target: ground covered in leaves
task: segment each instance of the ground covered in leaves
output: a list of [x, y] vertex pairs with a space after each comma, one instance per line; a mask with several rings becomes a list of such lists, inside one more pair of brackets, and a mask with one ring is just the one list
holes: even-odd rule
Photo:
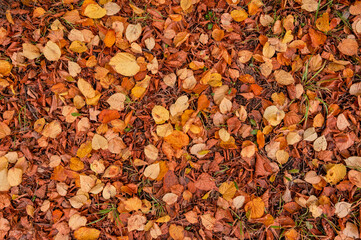
[[133, 239], [290, 239], [356, 239], [360, 237], [361, 204], [361, 153], [360, 146], [361, 92], [359, 47], [361, 34], [361, 3], [344, 0], [284, 0], [280, 1], [256, 0], [96, 0], [12, 0], [0, 2], [0, 239], [74, 239], [81, 240], [104, 239], [118, 240]]

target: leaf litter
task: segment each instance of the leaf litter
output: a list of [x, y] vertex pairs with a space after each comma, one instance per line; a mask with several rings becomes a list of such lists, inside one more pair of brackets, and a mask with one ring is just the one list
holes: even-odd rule
[[291, 0], [278, 2], [265, 0], [210, 0], [152, 1], [70, 0], [57, 1], [11, 0], [1, 5], [0, 32], [0, 94], [1, 107], [0, 130], [0, 239], [7, 239], [252, 239], [356, 239], [360, 237], [361, 162], [360, 139], [360, 120], [361, 92], [359, 51], [361, 28], [361, 1]]

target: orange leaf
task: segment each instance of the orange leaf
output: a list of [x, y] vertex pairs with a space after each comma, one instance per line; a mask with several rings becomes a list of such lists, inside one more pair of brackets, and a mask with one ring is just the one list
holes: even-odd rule
[[188, 145], [189, 143], [189, 139], [188, 135], [180, 131], [176, 130], [172, 132], [173, 133], [164, 138], [166, 142], [167, 142], [173, 146], [171, 147], [177, 148], [175, 149], [180, 149], [183, 147]]
[[219, 29], [214, 29], [212, 32], [212, 38], [216, 41], [221, 41], [224, 37], [224, 31]]
[[257, 96], [261, 94], [263, 89], [262, 87], [257, 84], [251, 84], [250, 88], [253, 93]]
[[108, 30], [105, 36], [104, 41], [105, 46], [110, 48], [111, 47], [114, 45], [116, 39], [115, 32], [112, 28], [111, 30]]
[[198, 99], [198, 106], [197, 110], [200, 111], [204, 110], [204, 109], [208, 108], [208, 107], [210, 103], [210, 102], [207, 97], [207, 96], [203, 94], [204, 95], [201, 95]]
[[115, 119], [121, 118], [120, 117], [120, 115], [118, 111], [117, 110], [113, 110], [105, 109], [104, 111], [103, 109], [99, 115], [99, 120], [103, 123], [107, 123]]
[[257, 133], [257, 142], [260, 149], [264, 147], [265, 143], [265, 139], [264, 135], [261, 130], [258, 130]]
[[326, 35], [311, 28], [309, 31], [309, 35], [311, 39], [312, 45], [312, 46], [316, 48], [317, 47], [318, 47], [323, 44], [324, 44], [327, 38], [327, 36]]

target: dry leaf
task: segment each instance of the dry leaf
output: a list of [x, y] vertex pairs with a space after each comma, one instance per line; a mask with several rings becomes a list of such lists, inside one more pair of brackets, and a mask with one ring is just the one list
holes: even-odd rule
[[272, 106], [267, 107], [264, 112], [263, 116], [268, 122], [270, 124], [273, 126], [276, 126], [281, 123], [281, 122], [285, 116], [285, 114], [283, 110], [279, 110], [276, 106], [272, 105]]
[[185, 239], [184, 234], [184, 228], [181, 226], [173, 224], [171, 224], [169, 228], [169, 233], [172, 239], [177, 240], [183, 240]]
[[81, 194], [82, 195], [77, 195], [69, 199], [69, 201], [72, 207], [77, 209], [82, 207], [87, 201], [88, 199], [85, 195]]
[[4, 168], [0, 170], [0, 191], [8, 191], [11, 187], [8, 181], [8, 169], [6, 168]]
[[344, 55], [352, 56], [357, 54], [358, 50], [358, 44], [356, 40], [354, 39], [343, 39], [341, 43], [337, 46], [341, 53], [346, 54]]
[[223, 182], [219, 188], [219, 191], [222, 195], [223, 198], [228, 201], [232, 200], [232, 199], [235, 194], [237, 190], [235, 185], [234, 182]]
[[133, 42], [137, 40], [140, 36], [142, 32], [142, 28], [140, 23], [136, 24], [129, 24], [126, 30], [125, 35], [126, 37], [129, 42]]
[[257, 197], [252, 200], [245, 205], [245, 210], [247, 215], [249, 219], [256, 219], [262, 217], [264, 213], [265, 209], [265, 205], [263, 200], [259, 197]]
[[84, 227], [86, 225], [87, 221], [86, 217], [82, 216], [78, 214], [73, 214], [70, 218], [68, 223], [70, 228], [73, 230], [75, 230], [81, 227]]
[[99, 238], [101, 232], [98, 230], [94, 228], [85, 227], [81, 227], [74, 232], [74, 236], [76, 240], [95, 240]]
[[352, 204], [345, 202], [337, 202], [335, 205], [335, 215], [336, 213], [337, 217], [342, 218], [346, 217], [351, 211], [351, 208]]
[[319, 177], [315, 171], [310, 171], [306, 173], [305, 176], [304, 180], [309, 183], [312, 184], [317, 184], [323, 179], [320, 176]]
[[361, 188], [361, 172], [354, 170], [350, 170], [348, 174], [348, 178], [352, 184], [356, 185], [359, 188]]
[[58, 61], [60, 59], [61, 55], [61, 50], [57, 44], [50, 40], [50, 41], [47, 42], [43, 50], [43, 53], [46, 59], [50, 61]]
[[137, 230], [138, 231], [143, 231], [145, 227], [145, 224], [147, 220], [143, 215], [138, 214], [134, 214], [128, 218], [128, 230], [129, 232]]
[[177, 202], [178, 196], [176, 194], [172, 193], [167, 193], [163, 196], [162, 200], [168, 205], [171, 205]]
[[122, 111], [124, 108], [124, 103], [126, 99], [126, 95], [125, 95], [122, 93], [116, 93], [112, 95], [107, 99], [107, 103], [110, 105], [110, 109], [113, 109], [118, 111]]
[[165, 108], [163, 106], [157, 105], [153, 107], [152, 111], [152, 115], [154, 120], [156, 124], [162, 124], [168, 120], [169, 120], [169, 111]]
[[237, 10], [232, 10], [231, 12], [231, 16], [236, 22], [240, 22], [245, 20], [249, 17], [248, 16], [247, 12], [243, 9], [239, 9]]
[[203, 214], [205, 215], [200, 216], [202, 224], [207, 230], [212, 231], [214, 228], [215, 223], [216, 225], [216, 220], [212, 215], [208, 214]]
[[108, 3], [104, 4], [104, 8], [106, 11], [106, 15], [111, 16], [112, 16], [118, 13], [121, 9], [119, 5], [117, 3], [113, 2], [106, 2]]
[[140, 68], [137, 62], [135, 57], [131, 54], [130, 53], [120, 52], [122, 53], [117, 53], [115, 56], [110, 59], [109, 65], [111, 65], [117, 73], [121, 74], [125, 76], [133, 76], [139, 72]]
[[4, 122], [0, 122], [0, 139], [5, 138], [5, 137], [10, 135], [11, 134], [11, 130]]
[[107, 10], [101, 7], [97, 4], [96, 3], [92, 3], [87, 5], [84, 11], [84, 15], [88, 17], [93, 19], [97, 19], [101, 18], [105, 16], [107, 12]]
[[185, 11], [189, 9], [192, 5], [192, 1], [190, 0], [181, 0], [180, 3], [180, 5], [183, 11]]
[[32, 44], [28, 43], [24, 43], [22, 44], [23, 50], [23, 55], [27, 58], [31, 60], [35, 59], [41, 56], [40, 51], [38, 47]]
[[274, 72], [275, 80], [281, 85], [288, 85], [296, 83], [293, 77], [290, 73], [283, 70], [277, 70]]
[[175, 116], [179, 114], [181, 114], [189, 107], [188, 98], [186, 95], [182, 95], [184, 96], [179, 97], [174, 104], [171, 105], [169, 109], [171, 114], [171, 116]]
[[314, 141], [313, 146], [314, 150], [318, 152], [321, 151], [323, 151], [327, 149], [327, 141], [325, 137], [325, 135], [324, 137], [323, 135], [319, 137]]
[[313, 12], [317, 10], [318, 8], [318, 1], [316, 0], [302, 0], [302, 4], [301, 8], [309, 12]]
[[93, 136], [92, 143], [92, 148], [95, 150], [103, 149], [104, 150], [108, 149], [108, 140], [102, 136], [98, 134], [96, 134]]
[[153, 162], [157, 160], [158, 158], [159, 151], [158, 151], [157, 147], [153, 146], [155, 145], [150, 144], [148, 145], [144, 148], [144, 150], [145, 156]]
[[342, 180], [346, 175], [347, 171], [346, 168], [347, 167], [342, 164], [336, 164], [327, 171], [326, 180], [328, 182], [331, 184], [336, 184]]
[[159, 176], [160, 172], [160, 164], [158, 163], [154, 163], [156, 164], [152, 164], [146, 167], [143, 174], [144, 174], [144, 176], [151, 179], [152, 180], [154, 180]]
[[61, 125], [59, 121], [55, 120], [45, 126], [42, 132], [42, 135], [45, 137], [54, 138], [54, 139], [58, 137], [58, 135], [60, 135], [62, 131]]
[[82, 53], [88, 50], [88, 49], [84, 42], [83, 42], [76, 40], [77, 41], [73, 41], [69, 47], [70, 50], [77, 53]]
[[10, 185], [11, 186], [17, 186], [21, 184], [22, 180], [22, 176], [23, 172], [22, 169], [13, 167], [8, 170], [8, 173], [7, 178]]
[[324, 32], [328, 32], [330, 30], [329, 15], [327, 11], [326, 13], [325, 13], [320, 17], [316, 20], [316, 25], [317, 29]]

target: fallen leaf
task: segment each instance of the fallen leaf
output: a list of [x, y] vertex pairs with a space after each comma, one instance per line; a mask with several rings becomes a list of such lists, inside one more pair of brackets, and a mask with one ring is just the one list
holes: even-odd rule
[[158, 163], [154, 163], [156, 164], [152, 164], [146, 167], [143, 174], [144, 174], [144, 176], [151, 179], [152, 180], [154, 180], [159, 176], [160, 172], [160, 164]]
[[69, 219], [68, 226], [69, 224], [69, 226], [72, 230], [76, 230], [81, 227], [84, 227], [86, 225], [87, 221], [86, 217], [82, 216], [78, 214], [73, 214]]
[[341, 43], [337, 46], [341, 53], [342, 53], [348, 56], [352, 56], [357, 54], [358, 52], [358, 44], [356, 40], [354, 39], [343, 39]]
[[140, 36], [142, 32], [142, 28], [140, 23], [136, 24], [129, 24], [126, 30], [125, 35], [126, 37], [129, 42], [133, 42], [137, 40]]
[[107, 12], [107, 10], [101, 7], [97, 4], [96, 3], [92, 3], [87, 5], [84, 11], [84, 15], [90, 18], [95, 19], [99, 19], [105, 16]]
[[58, 61], [60, 59], [61, 55], [61, 50], [57, 44], [50, 40], [50, 41], [47, 42], [43, 50], [43, 53], [46, 59], [50, 61]]
[[296, 83], [293, 77], [290, 73], [283, 70], [276, 70], [274, 73], [275, 78], [278, 84], [279, 83], [281, 85], [288, 85]]
[[128, 218], [128, 230], [129, 232], [137, 230], [138, 231], [143, 231], [145, 227], [145, 224], [147, 220], [145, 216], [138, 214], [134, 214]]
[[152, 115], [154, 120], [156, 124], [162, 124], [168, 120], [169, 120], [169, 111], [165, 108], [163, 106], [157, 105], [153, 107], [152, 111]]
[[264, 213], [265, 206], [264, 202], [260, 197], [256, 197], [245, 205], [245, 210], [247, 215], [249, 219], [256, 219], [262, 217]]
[[335, 205], [335, 215], [336, 213], [337, 217], [342, 218], [346, 217], [351, 211], [351, 208], [352, 204], [345, 202], [337, 202]]
[[117, 53], [115, 56], [110, 59], [109, 65], [111, 65], [117, 73], [121, 74], [125, 76], [133, 76], [137, 74], [140, 70], [140, 68], [137, 62], [135, 57], [131, 54], [130, 53], [120, 52], [122, 53]]
[[326, 181], [332, 184], [336, 184], [342, 180], [346, 175], [347, 171], [346, 168], [347, 167], [342, 164], [335, 164], [334, 166], [330, 168], [327, 172], [326, 179]]
[[281, 123], [281, 122], [285, 116], [285, 114], [283, 110], [279, 110], [276, 106], [272, 105], [272, 106], [267, 107], [264, 112], [263, 116], [268, 122], [270, 124], [273, 126], [276, 126]]
[[230, 201], [233, 197], [235, 194], [237, 190], [235, 186], [234, 182], [223, 182], [219, 188], [219, 192], [223, 195], [222, 196], [225, 200]]
[[94, 228], [85, 227], [81, 227], [74, 232], [74, 236], [76, 240], [94, 240], [98, 239], [100, 235], [100, 231]]
[[309, 12], [313, 12], [317, 10], [318, 8], [318, 1], [316, 0], [302, 0], [302, 4], [301, 8]]

